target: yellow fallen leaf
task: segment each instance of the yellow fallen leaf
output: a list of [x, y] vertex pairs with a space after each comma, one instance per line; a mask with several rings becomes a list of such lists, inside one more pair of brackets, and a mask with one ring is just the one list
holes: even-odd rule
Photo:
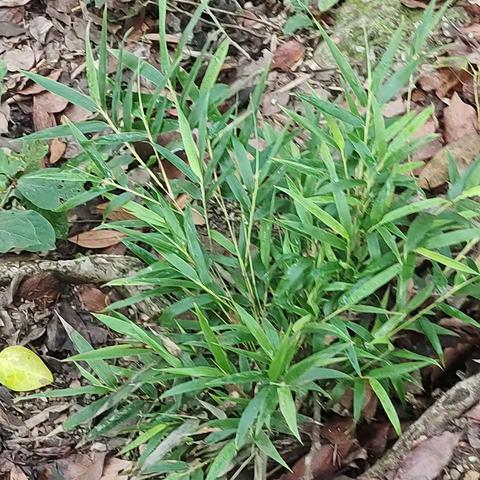
[[40, 358], [33, 351], [21, 346], [10, 346], [0, 352], [0, 383], [6, 387], [14, 391], [31, 391], [45, 386], [53, 382], [53, 377], [51, 372]]

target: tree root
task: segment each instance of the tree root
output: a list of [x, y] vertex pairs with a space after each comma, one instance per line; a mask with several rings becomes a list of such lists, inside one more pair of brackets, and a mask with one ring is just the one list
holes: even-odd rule
[[81, 284], [86, 283], [104, 284], [115, 279], [132, 275], [143, 268], [143, 264], [137, 259], [133, 257], [117, 255], [91, 255], [65, 260], [48, 260], [44, 259], [28, 260], [0, 259], [0, 285], [8, 285], [12, 279], [20, 275], [24, 276], [42, 273], [51, 272], [56, 274], [61, 278], [71, 283]]
[[452, 420], [456, 419], [480, 401], [480, 374], [476, 374], [458, 383], [444, 394], [440, 399], [424, 412], [422, 416], [407, 429], [391, 449], [376, 463], [368, 470], [357, 478], [359, 480], [388, 480], [392, 479], [406, 456], [418, 442], [442, 432]]
[[[141, 261], [133, 257], [118, 255], [91, 255], [65, 260], [52, 260], [42, 259], [30, 260], [0, 259], [0, 285], [7, 285], [15, 278], [21, 276], [30, 276], [35, 274], [51, 272], [64, 281], [75, 284], [104, 284], [116, 279], [132, 276], [146, 266]], [[151, 318], [159, 314], [166, 305], [158, 299], [147, 299], [137, 304], [138, 310]], [[122, 287], [121, 290], [128, 296], [133, 296], [145, 291], [146, 287]]]

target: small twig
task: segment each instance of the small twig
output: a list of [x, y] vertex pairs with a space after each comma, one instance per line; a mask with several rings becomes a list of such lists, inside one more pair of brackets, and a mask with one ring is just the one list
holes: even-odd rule
[[[233, 16], [244, 19], [257, 22], [273, 28], [278, 30], [281, 28], [272, 22], [258, 18], [253, 19], [253, 18], [238, 12], [233, 12], [216, 7], [209, 7], [209, 9], [215, 12]], [[185, 4], [187, 5], [198, 6], [198, 2], [195, 2], [191, 0], [175, 0], [179, 3]]]

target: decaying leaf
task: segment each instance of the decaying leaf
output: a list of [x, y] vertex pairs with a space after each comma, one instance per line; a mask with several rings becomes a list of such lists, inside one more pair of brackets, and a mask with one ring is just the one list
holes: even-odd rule
[[10, 346], [0, 352], [0, 383], [11, 390], [16, 391], [29, 391], [41, 388], [53, 382], [53, 378], [52, 374], [41, 359], [33, 351], [21, 346]]
[[297, 63], [303, 59], [305, 52], [305, 48], [303, 44], [295, 40], [290, 40], [280, 46], [274, 53], [273, 58], [272, 68], [283, 71], [290, 71]]
[[114, 457], [107, 459], [104, 467], [103, 474], [100, 480], [128, 480], [129, 477], [126, 475], [121, 475], [121, 473], [125, 472], [132, 468], [133, 462]]
[[95, 453], [90, 456], [85, 454], [74, 454], [58, 460], [49, 466], [45, 472], [43, 472], [43, 477], [49, 480], [54, 480], [58, 479], [65, 480], [100, 480], [103, 472], [105, 459], [105, 453]]
[[57, 113], [61, 112], [65, 109], [69, 102], [64, 98], [56, 95], [50, 92], [43, 92], [35, 96], [35, 107], [49, 113]]
[[441, 434], [427, 439], [422, 442], [409, 452], [402, 463], [393, 480], [418, 480], [420, 477], [423, 480], [434, 480], [440, 475], [444, 467], [448, 465], [453, 452], [463, 433], [459, 432], [454, 433], [446, 431]]
[[386, 118], [391, 118], [400, 115], [405, 114], [407, 107], [406, 101], [401, 97], [388, 103], [384, 107], [383, 113]]
[[30, 276], [21, 282], [15, 294], [14, 299], [16, 301], [26, 300], [27, 301], [34, 301], [45, 306], [53, 305], [57, 300], [59, 296], [61, 288], [61, 281], [52, 273], [48, 272], [46, 273], [41, 273]]
[[476, 156], [480, 154], [480, 136], [476, 134], [472, 134], [464, 137], [444, 147], [436, 154], [431, 159], [420, 173], [418, 182], [421, 188], [430, 189], [438, 188], [448, 181], [448, 158], [449, 152], [456, 161], [460, 172], [464, 172], [473, 161]]
[[35, 55], [33, 49], [27, 46], [23, 48], [18, 48], [9, 50], [4, 54], [3, 59], [6, 63], [8, 71], [13, 72], [21, 70], [30, 70], [34, 66], [35, 62]]
[[62, 157], [66, 150], [67, 145], [65, 143], [58, 139], [53, 139], [50, 143], [50, 151], [49, 164], [53, 165], [54, 164], [58, 162]]
[[91, 285], [84, 285], [79, 288], [79, 295], [83, 306], [87, 311], [92, 312], [100, 312], [108, 306], [110, 302], [109, 296], [96, 287]]
[[46, 37], [48, 33], [53, 26], [53, 23], [44, 16], [35, 16], [31, 21], [29, 27], [29, 31], [32, 36], [38, 41], [43, 44], [46, 40]]
[[11, 470], [10, 471], [10, 475], [9, 480], [28, 480], [28, 478], [21, 468], [16, 465], [13, 465]]
[[449, 106], [444, 109], [445, 138], [449, 144], [467, 135], [475, 133], [477, 130], [477, 115], [475, 109], [471, 106], [462, 101], [458, 94], [455, 92], [452, 97]]
[[[126, 210], [121, 207], [113, 210], [107, 213], [106, 217], [110, 220], [115, 221], [127, 220], [131, 220], [136, 217], [130, 213]], [[95, 208], [97, 213], [104, 215], [110, 203], [106, 202], [98, 205]]]
[[99, 249], [108, 247], [120, 243], [127, 236], [124, 234], [114, 230], [104, 229], [102, 230], [92, 230], [78, 234], [68, 239], [69, 241], [85, 248]]

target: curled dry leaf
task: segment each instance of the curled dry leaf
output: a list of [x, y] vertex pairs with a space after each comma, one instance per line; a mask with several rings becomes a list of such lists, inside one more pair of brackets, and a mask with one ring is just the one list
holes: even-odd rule
[[467, 135], [476, 133], [477, 129], [477, 115], [475, 110], [471, 105], [464, 103], [456, 92], [452, 96], [449, 106], [444, 109], [445, 138], [449, 144]]
[[384, 107], [383, 113], [385, 118], [391, 118], [402, 114], [406, 112], [406, 108], [407, 106], [405, 101], [401, 97], [388, 103]]
[[11, 22], [0, 21], [0, 37], [4, 37], [8, 38], [17, 36], [22, 34], [25, 33], [25, 29], [21, 26], [15, 23]]
[[97, 249], [106, 248], [119, 243], [127, 236], [114, 230], [103, 229], [99, 230], [90, 230], [71, 237], [67, 240], [85, 248]]
[[84, 121], [94, 117], [95, 113], [90, 112], [82, 107], [72, 104], [67, 107], [63, 115], [68, 118], [71, 122], [76, 123]]
[[60, 140], [58, 139], [53, 139], [50, 143], [50, 151], [49, 164], [54, 164], [58, 162], [62, 157], [66, 150], [67, 145]]
[[28, 480], [28, 478], [21, 468], [16, 465], [13, 465], [12, 469], [10, 471], [10, 475], [9, 480]]
[[290, 40], [280, 46], [275, 52], [273, 56], [273, 61], [272, 68], [283, 71], [291, 71], [294, 66], [304, 58], [305, 52], [305, 48], [303, 44], [295, 40]]
[[23, 21], [25, 13], [25, 9], [22, 5], [17, 7], [0, 7], [0, 21], [4, 22], [8, 22], [17, 24], [21, 24]]
[[35, 64], [35, 56], [34, 52], [31, 47], [25, 46], [27, 47], [9, 50], [3, 55], [3, 59], [6, 63], [8, 71], [13, 72], [21, 70], [30, 70]]
[[453, 452], [461, 437], [461, 432], [454, 433], [446, 431], [439, 435], [431, 437], [423, 441], [407, 454], [396, 474], [393, 480], [418, 480], [420, 477], [423, 480], [435, 480], [442, 472], [443, 468], [447, 466], [452, 456]]
[[401, 0], [401, 3], [404, 5], [409, 8], [415, 8], [426, 9], [427, 5], [428, 4], [420, 0]]
[[430, 92], [435, 91], [438, 98], [445, 98], [450, 91], [460, 85], [464, 79], [465, 73], [459, 72], [451, 68], [441, 68], [425, 75], [420, 78], [418, 84], [426, 92]]
[[84, 285], [79, 288], [79, 293], [80, 299], [85, 310], [91, 312], [100, 312], [108, 306], [110, 302], [109, 296], [96, 287], [91, 285]]
[[477, 134], [470, 134], [444, 147], [436, 154], [431, 159], [420, 173], [418, 182], [421, 188], [428, 189], [432, 189], [440, 187], [448, 181], [448, 158], [449, 152], [456, 161], [459, 171], [464, 172], [480, 152], [480, 136]]

